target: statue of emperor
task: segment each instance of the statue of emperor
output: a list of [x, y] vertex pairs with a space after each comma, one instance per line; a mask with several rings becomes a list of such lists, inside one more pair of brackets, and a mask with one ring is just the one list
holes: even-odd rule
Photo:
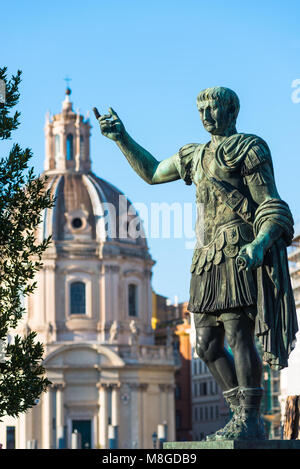
[[288, 269], [287, 248], [291, 243], [294, 235], [294, 221], [288, 205], [279, 196], [275, 183], [272, 159], [268, 144], [261, 138], [253, 134], [237, 133], [236, 122], [240, 106], [238, 97], [234, 91], [224, 87], [213, 87], [201, 91], [197, 98], [197, 105], [204, 128], [209, 132], [211, 138], [206, 144], [190, 143], [181, 147], [175, 155], [159, 161], [129, 136], [118, 114], [111, 107], [108, 114], [102, 116], [94, 109], [102, 134], [115, 141], [136, 173], [150, 185], [168, 183], [182, 178], [187, 185], [196, 184], [196, 202], [205, 208], [201, 221], [204, 235], [202, 245], [196, 243], [192, 261], [189, 305], [188, 309], [193, 315], [196, 332], [196, 353], [205, 363], [221, 389], [232, 411], [230, 421], [215, 433], [207, 436], [206, 440], [260, 440], [266, 438], [261, 412], [261, 403], [263, 394], [262, 377], [262, 361], [254, 339], [258, 336], [263, 352], [263, 360], [276, 370], [286, 367], [289, 355], [294, 346], [296, 333], [298, 329], [295, 303]]

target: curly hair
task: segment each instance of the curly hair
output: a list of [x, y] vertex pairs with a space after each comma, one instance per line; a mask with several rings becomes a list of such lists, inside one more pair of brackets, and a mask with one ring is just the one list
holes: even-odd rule
[[197, 98], [197, 106], [201, 101], [214, 100], [219, 101], [221, 105], [231, 108], [231, 112], [233, 113], [235, 120], [236, 120], [240, 107], [239, 99], [236, 93], [230, 89], [225, 87], [213, 87], [202, 90], [198, 95]]

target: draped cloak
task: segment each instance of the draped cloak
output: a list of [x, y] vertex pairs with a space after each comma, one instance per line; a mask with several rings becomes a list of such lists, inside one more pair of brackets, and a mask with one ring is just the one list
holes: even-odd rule
[[[239, 214], [253, 229], [254, 236], [257, 236], [264, 222], [269, 221], [279, 225], [282, 229], [282, 235], [266, 252], [262, 266], [256, 269], [255, 279], [256, 283], [257, 313], [255, 317], [255, 332], [261, 342], [264, 353], [264, 359], [273, 369], [280, 369], [288, 366], [288, 357], [294, 347], [298, 328], [295, 304], [288, 267], [287, 248], [292, 242], [294, 232], [293, 227], [294, 223], [292, 215], [287, 204], [279, 198], [267, 199], [258, 206], [248, 193], [243, 208]], [[239, 171], [242, 178], [256, 171], [260, 164], [269, 163], [273, 180], [274, 173], [270, 151], [266, 143], [258, 136], [246, 134], [235, 134], [223, 140], [216, 150], [215, 155], [218, 171], [212, 175], [220, 183], [230, 180], [230, 174]], [[201, 154], [206, 145], [191, 144], [181, 148], [179, 152], [180, 174], [188, 185], [192, 184]], [[267, 155], [267, 158], [252, 158], [250, 150], [254, 148], [261, 149], [261, 154]], [[190, 298], [189, 310], [193, 312], [192, 302]], [[214, 277], [216, 270], [212, 270], [210, 275]], [[193, 273], [191, 284], [195, 277]]]

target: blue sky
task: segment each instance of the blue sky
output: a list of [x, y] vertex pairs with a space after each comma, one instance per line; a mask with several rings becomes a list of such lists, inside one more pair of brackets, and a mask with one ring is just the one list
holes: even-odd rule
[[[241, 108], [237, 126], [238, 131], [257, 134], [264, 138], [271, 148], [278, 190], [282, 198], [289, 204], [296, 221], [300, 219], [299, 199], [300, 195], [300, 104], [292, 101], [292, 82], [300, 77], [300, 34], [299, 25], [300, 5], [298, 1], [269, 0], [245, 2], [231, 0], [210, 2], [199, 0], [178, 1], [174, 0], [117, 0], [110, 2], [101, 0], [40, 2], [16, 0], [11, 4], [5, 2], [1, 7], [1, 65], [6, 65], [12, 74], [18, 69], [24, 71], [19, 109], [22, 113], [20, 129], [12, 137], [24, 147], [30, 147], [34, 154], [32, 163], [38, 173], [43, 170], [44, 152], [44, 118], [48, 108], [53, 114], [60, 111], [65, 89], [64, 76], [71, 77], [72, 101], [82, 114], [96, 106], [104, 113], [111, 105], [119, 114], [131, 136], [160, 160], [173, 154], [183, 145], [190, 142], [206, 142], [209, 136], [202, 127], [196, 107], [196, 95], [204, 88], [217, 85], [231, 87], [240, 96]], [[149, 186], [138, 178], [115, 145], [101, 135], [91, 113], [92, 130], [91, 151], [94, 172], [118, 187], [134, 202], [145, 202], [148, 206], [152, 202], [193, 202], [195, 195], [194, 189], [180, 181], [158, 186]], [[185, 239], [149, 239], [150, 252], [157, 263], [154, 267], [153, 286], [156, 291], [173, 299], [176, 294], [180, 301], [188, 300], [189, 272], [192, 251], [185, 248]]]

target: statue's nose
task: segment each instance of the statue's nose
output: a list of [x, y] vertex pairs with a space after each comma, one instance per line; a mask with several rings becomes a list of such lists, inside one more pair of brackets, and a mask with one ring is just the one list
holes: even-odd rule
[[210, 117], [210, 113], [209, 109], [204, 109], [203, 116], [204, 120], [209, 119]]

